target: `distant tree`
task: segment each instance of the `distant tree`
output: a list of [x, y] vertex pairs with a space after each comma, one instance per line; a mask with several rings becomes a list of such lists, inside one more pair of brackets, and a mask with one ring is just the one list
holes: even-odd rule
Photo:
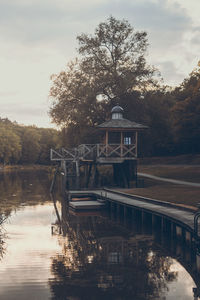
[[12, 131], [9, 127], [0, 125], [0, 160], [3, 164], [12, 163], [17, 163], [20, 157], [21, 153], [21, 149], [22, 149], [19, 136]]
[[32, 127], [24, 127], [23, 130], [21, 138], [22, 142], [22, 154], [20, 162], [23, 163], [36, 163], [38, 159], [41, 147], [40, 144], [40, 139], [41, 137], [39, 133], [36, 128]]
[[183, 101], [191, 95], [196, 87], [200, 79], [200, 61], [195, 69], [190, 73], [188, 78], [184, 79], [182, 83], [173, 90], [172, 94], [175, 98], [177, 102], [182, 101]]
[[177, 144], [178, 149], [180, 153], [200, 153], [200, 66], [191, 73], [189, 78], [185, 80], [181, 86], [180, 91], [181, 96], [186, 95], [181, 100], [177, 101], [172, 110], [173, 118], [174, 132], [175, 140]]
[[172, 108], [175, 102], [174, 96], [172, 95], [170, 90], [166, 87], [158, 89], [154, 91], [148, 91], [145, 95], [143, 102], [144, 111], [143, 116], [143, 122], [149, 126], [149, 129], [143, 133], [141, 139], [143, 147], [141, 147], [141, 152], [145, 155], [152, 156], [173, 155], [174, 148], [172, 118], [171, 108]]
[[53, 129], [43, 128], [39, 128], [38, 131], [40, 135], [40, 150], [39, 155], [37, 161], [37, 163], [42, 164], [49, 164], [50, 162], [50, 150], [51, 148], [55, 149], [59, 147], [59, 139], [60, 141], [59, 135], [57, 130]]
[[[107, 21], [99, 24], [95, 31], [94, 35], [83, 34], [77, 37], [79, 43], [79, 47], [78, 51], [81, 57], [73, 62], [69, 63], [66, 70], [57, 75], [52, 75], [53, 84], [49, 94], [53, 99], [52, 107], [50, 109], [50, 114], [53, 120], [56, 124], [68, 128], [64, 131], [68, 134], [68, 142], [74, 140], [74, 136], [69, 133], [73, 131], [79, 134], [79, 143], [83, 138], [82, 134], [83, 128], [89, 133], [92, 126], [103, 121], [110, 112], [110, 108], [111, 104], [122, 103], [124, 99], [135, 91], [142, 92], [146, 89], [148, 89], [156, 84], [154, 77], [155, 69], [146, 64], [145, 55], [147, 47], [147, 33], [135, 31], [129, 23], [125, 20], [120, 21], [111, 16]], [[129, 97], [133, 102], [135, 97]]]
[[0, 118], [0, 163], [10, 164], [23, 163], [31, 163], [48, 164], [50, 159], [50, 149], [59, 147], [61, 139], [61, 135], [60, 131], [50, 128], [39, 128], [35, 126], [28, 126], [20, 125], [16, 122], [13, 122], [6, 118]]
[[14, 124], [7, 118], [0, 118], [0, 124], [3, 125], [7, 126], [11, 126]]

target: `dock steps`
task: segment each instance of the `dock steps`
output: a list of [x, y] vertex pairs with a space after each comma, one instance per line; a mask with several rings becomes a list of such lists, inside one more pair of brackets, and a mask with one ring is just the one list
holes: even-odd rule
[[70, 191], [70, 196], [69, 207], [74, 210], [79, 211], [94, 210], [98, 210], [102, 209], [105, 205], [105, 200], [100, 197], [102, 196], [86, 191]]
[[100, 202], [96, 200], [82, 200], [80, 201], [70, 201], [69, 204], [70, 207], [76, 210], [91, 210], [95, 209], [95, 210], [103, 208], [105, 205], [105, 203]]

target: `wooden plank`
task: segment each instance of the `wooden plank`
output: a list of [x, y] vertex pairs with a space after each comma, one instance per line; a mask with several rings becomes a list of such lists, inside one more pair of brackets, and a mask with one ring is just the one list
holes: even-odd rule
[[[149, 198], [136, 195], [132, 195], [128, 194], [115, 190], [105, 189], [99, 190], [88, 190], [87, 194], [94, 195], [105, 198], [113, 202], [118, 203], [125, 204], [131, 207], [136, 208], [149, 212], [151, 212], [157, 215], [169, 217], [170, 218], [178, 223], [183, 224], [191, 230], [195, 229], [194, 228], [194, 218], [195, 212], [187, 208], [181, 207], [177, 205], [170, 203]], [[79, 191], [75, 191], [70, 192], [77, 195]], [[82, 193], [85, 195], [86, 191], [80, 191]]]
[[87, 201], [92, 201], [92, 197], [72, 197], [71, 200], [73, 202]]
[[101, 211], [99, 210], [78, 210], [78, 211], [71, 208], [69, 212], [70, 212], [70, 214], [77, 216], [99, 216], [101, 215]]
[[105, 204], [103, 203], [101, 203], [97, 201], [92, 201], [93, 200], [89, 201], [78, 201], [74, 202], [70, 201], [69, 204], [70, 207], [74, 209], [81, 210], [95, 209], [99, 209], [105, 206]]
[[90, 163], [88, 172], [86, 180], [86, 188], [88, 188], [91, 175], [92, 165], [92, 163]]

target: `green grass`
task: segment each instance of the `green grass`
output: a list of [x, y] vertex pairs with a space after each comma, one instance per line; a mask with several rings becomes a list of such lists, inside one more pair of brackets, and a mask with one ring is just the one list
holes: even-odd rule
[[[145, 173], [157, 176], [192, 182], [200, 183], [200, 155], [193, 156], [185, 155], [186, 156], [171, 157], [167, 157], [151, 158], [140, 160], [138, 167], [138, 172]], [[151, 198], [163, 201], [174, 203], [178, 205], [182, 205], [196, 208], [200, 200], [200, 188], [167, 183], [160, 181], [144, 178], [144, 187], [140, 188], [123, 189], [123, 191], [129, 193]]]

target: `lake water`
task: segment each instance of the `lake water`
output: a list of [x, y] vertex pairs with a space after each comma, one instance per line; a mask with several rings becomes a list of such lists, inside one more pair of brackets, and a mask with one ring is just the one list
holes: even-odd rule
[[[0, 250], [1, 254], [0, 267], [0, 299], [27, 300], [59, 299], [76, 300], [115, 300], [144, 300], [151, 299], [169, 300], [178, 299], [182, 300], [197, 299], [193, 295], [193, 288], [197, 286], [194, 281], [195, 269], [187, 267], [187, 258], [175, 257], [167, 248], [160, 245], [154, 236], [125, 228], [122, 224], [116, 223], [105, 213], [92, 213], [76, 214], [68, 209], [61, 196], [57, 195], [52, 199], [49, 194], [50, 179], [46, 172], [13, 172], [6, 174], [0, 174], [0, 194], [1, 212], [6, 218], [1, 228]], [[191, 251], [190, 255], [197, 255]]]

